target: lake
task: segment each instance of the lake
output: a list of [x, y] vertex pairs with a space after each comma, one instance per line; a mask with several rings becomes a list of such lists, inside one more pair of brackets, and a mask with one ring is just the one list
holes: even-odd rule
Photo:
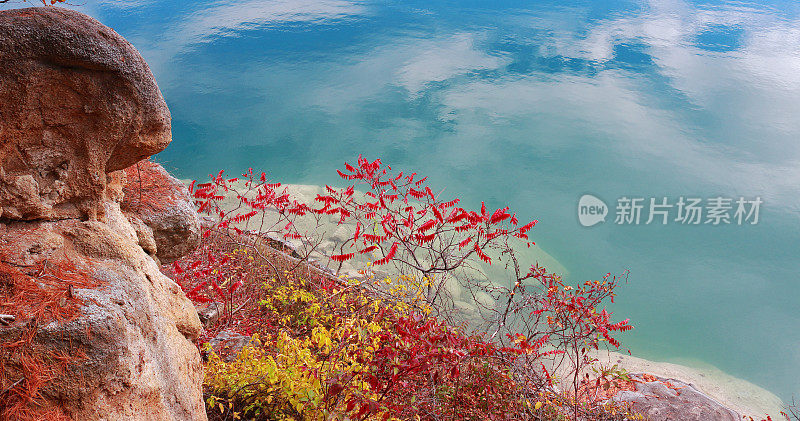
[[[130, 40], [149, 62], [173, 115], [173, 144], [155, 158], [181, 178], [202, 178], [222, 168], [235, 175], [248, 167], [266, 170], [274, 181], [309, 184], [338, 183], [335, 170], [360, 154], [430, 176], [430, 183], [468, 206], [510, 206], [526, 218], [540, 220], [531, 237], [566, 268], [569, 280], [597, 279], [607, 272], [631, 271], [613, 309], [618, 318], [630, 318], [636, 329], [623, 337], [623, 344], [643, 358], [715, 367], [761, 386], [788, 400], [800, 396], [800, 145], [800, 5], [791, 2], [445, 1], [254, 0], [177, 2], [131, 0], [90, 2], [72, 7], [96, 17]], [[578, 200], [589, 193], [605, 205], [606, 221], [584, 227], [578, 215]], [[678, 220], [678, 201], [697, 197], [703, 216], [697, 225]], [[642, 204], [641, 220], [618, 218], [617, 206]], [[726, 211], [730, 219], [705, 223], [712, 207]], [[651, 200], [666, 207], [647, 225]], [[735, 218], [739, 198], [748, 207], [740, 225]], [[757, 224], [751, 202], [760, 200]]]

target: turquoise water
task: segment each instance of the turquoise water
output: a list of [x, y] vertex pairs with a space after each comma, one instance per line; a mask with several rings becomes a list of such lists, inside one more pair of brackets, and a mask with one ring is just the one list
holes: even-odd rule
[[[156, 158], [183, 178], [199, 178], [223, 168], [235, 173], [250, 166], [267, 170], [276, 181], [320, 184], [336, 182], [334, 170], [360, 153], [430, 176], [432, 184], [470, 204], [507, 205], [541, 222], [533, 232], [535, 240], [567, 268], [570, 280], [596, 279], [606, 272], [632, 271], [613, 311], [637, 326], [623, 341], [637, 355], [648, 359], [701, 361], [762, 386], [787, 399], [800, 394], [800, 182], [800, 7], [794, 2], [526, 2], [426, 1], [376, 2], [340, 0], [151, 2], [133, 1], [89, 3], [75, 7], [98, 18], [129, 39], [149, 62], [172, 112], [174, 142]], [[763, 201], [758, 225], [615, 225], [613, 207], [620, 196], [650, 198], [759, 196]], [[578, 224], [577, 200], [589, 192], [612, 206], [607, 222], [588, 228]]]

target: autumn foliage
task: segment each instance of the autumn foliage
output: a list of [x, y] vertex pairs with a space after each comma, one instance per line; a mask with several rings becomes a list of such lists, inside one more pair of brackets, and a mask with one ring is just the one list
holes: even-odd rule
[[[359, 159], [338, 172], [347, 185], [340, 188], [327, 186], [309, 202], [296, 198], [290, 189], [250, 169], [240, 177], [227, 178], [222, 171], [206, 182], [190, 186], [200, 211], [215, 218], [207, 227], [201, 249], [168, 268], [190, 298], [198, 303], [221, 302], [225, 311], [200, 342], [227, 328], [254, 337], [240, 353], [228, 355], [203, 347], [208, 356], [206, 386], [209, 415], [221, 419], [504, 419], [623, 419], [630, 416], [625, 408], [613, 408], [588, 397], [587, 381], [579, 376], [595, 361], [590, 350], [620, 346], [615, 334], [631, 329], [627, 320], [614, 323], [604, 305], [612, 299], [620, 278], [609, 276], [572, 287], [534, 262], [522, 262], [517, 252], [532, 245], [529, 234], [538, 221], [521, 222], [509, 208], [470, 210], [459, 206], [459, 199], [443, 198], [416, 173], [393, 172], [379, 160]], [[489, 294], [496, 303], [479, 311], [480, 320], [469, 320], [455, 308], [450, 291], [452, 283]], [[491, 283], [481, 277], [483, 264], [505, 267], [512, 280], [507, 284]], [[332, 230], [347, 229], [345, 240], [332, 244], [326, 240]], [[359, 263], [357, 276], [343, 275], [344, 264]], [[574, 384], [572, 393], [563, 391], [562, 386]]]

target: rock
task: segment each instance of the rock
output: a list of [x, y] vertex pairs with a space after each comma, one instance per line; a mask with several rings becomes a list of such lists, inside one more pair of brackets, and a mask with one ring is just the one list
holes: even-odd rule
[[[199, 223], [187, 195], [160, 166], [153, 170], [166, 190], [157, 213], [123, 213], [126, 176], [122, 170], [165, 148], [171, 139], [169, 111], [146, 64], [133, 47], [112, 30], [78, 12], [55, 8], [33, 8], [0, 12], [0, 190], [0, 313], [13, 316], [13, 321], [0, 327], [0, 387], [7, 398], [36, 392], [36, 404], [22, 398], [15, 411], [34, 411], [29, 418], [50, 419], [53, 413], [39, 414], [35, 411], [55, 411], [75, 420], [206, 420], [202, 392], [203, 368], [195, 341], [203, 330], [198, 315], [178, 284], [162, 274], [154, 255], [172, 258], [190, 250], [199, 240]], [[0, 419], [9, 415], [7, 406], [0, 405]], [[44, 375], [37, 384], [33, 374]]]
[[220, 302], [211, 302], [199, 305], [195, 305], [198, 316], [203, 326], [208, 327], [212, 325], [218, 321], [222, 312], [224, 308], [224, 304]]
[[111, 174], [164, 149], [171, 140], [170, 114], [148, 66], [132, 45], [111, 29], [81, 13], [60, 8], [43, 7], [1, 11], [0, 19], [0, 132], [0, 219], [25, 219], [102, 218], [102, 206]]
[[689, 421], [705, 421], [709, 420], [722, 421], [736, 421], [742, 418], [734, 411], [727, 408], [690, 385], [678, 380], [672, 379], [657, 378], [659, 381], [642, 381], [640, 377], [633, 376], [641, 381], [634, 383], [637, 391], [620, 391], [611, 400], [620, 403], [625, 402], [630, 404], [634, 410], [645, 416], [647, 420], [658, 421], [678, 420]]
[[138, 243], [142, 248], [146, 252], [153, 257], [155, 257], [157, 252], [157, 246], [155, 241], [153, 229], [134, 214], [129, 213], [125, 215], [130, 222], [136, 233]]
[[[40, 328], [33, 342], [38, 354], [70, 348], [71, 354], [82, 353], [87, 357], [78, 361], [68, 374], [45, 386], [41, 393], [48, 402], [59, 405], [72, 419], [89, 420], [106, 419], [205, 420], [202, 392], [203, 371], [198, 351], [193, 342], [201, 332], [201, 324], [193, 307], [176, 283], [161, 273], [156, 263], [128, 235], [133, 229], [117, 209], [109, 207], [109, 214], [118, 213], [109, 219], [123, 225], [79, 220], [17, 222], [6, 224], [0, 232], [0, 250], [10, 264], [24, 266], [46, 261], [56, 264], [67, 260], [97, 281], [99, 287], [91, 289], [75, 289], [74, 294], [85, 302], [77, 319], [64, 324], [50, 323]], [[0, 328], [0, 343], [15, 338], [16, 330]]]
[[[199, 218], [187, 189], [184, 184], [172, 176], [159, 164], [149, 161], [142, 161], [125, 170], [127, 182], [123, 190], [124, 199], [121, 205], [125, 213], [141, 220], [152, 232], [156, 250], [155, 255], [164, 263], [170, 263], [190, 253], [199, 245], [201, 228]], [[150, 241], [145, 237], [144, 242]]]
[[222, 357], [224, 361], [228, 362], [233, 361], [242, 349], [250, 343], [252, 337], [248, 336], [242, 335], [230, 329], [225, 329], [219, 333], [209, 341], [209, 343], [214, 351], [216, 353]]

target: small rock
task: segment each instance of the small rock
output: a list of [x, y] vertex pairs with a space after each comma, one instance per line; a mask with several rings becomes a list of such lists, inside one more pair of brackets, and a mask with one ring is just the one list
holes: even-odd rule
[[212, 325], [218, 321], [222, 312], [224, 308], [224, 304], [220, 302], [208, 302], [210, 303], [198, 304], [194, 304], [197, 310], [198, 316], [201, 322], [206, 328]]
[[[190, 253], [199, 245], [201, 230], [200, 220], [186, 186], [167, 172], [161, 165], [150, 161], [142, 161], [124, 170], [127, 181], [123, 189], [124, 198], [121, 204], [122, 209], [126, 214], [135, 216], [149, 228], [154, 242], [155, 254], [164, 265], [170, 263]], [[149, 247], [148, 232], [141, 232], [140, 242], [145, 247]]]
[[214, 351], [223, 358], [224, 361], [228, 362], [233, 361], [241, 350], [250, 343], [252, 338], [248, 336], [242, 335], [230, 329], [225, 329], [209, 341], [209, 343]]

